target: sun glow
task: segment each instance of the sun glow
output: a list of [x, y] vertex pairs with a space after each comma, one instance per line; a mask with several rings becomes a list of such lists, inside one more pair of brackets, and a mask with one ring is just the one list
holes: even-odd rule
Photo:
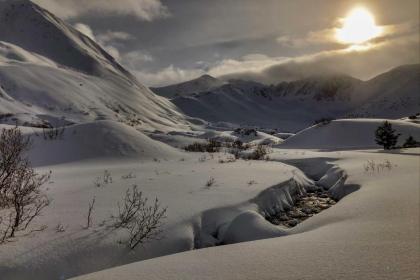
[[357, 45], [365, 43], [374, 38], [379, 36], [382, 32], [382, 28], [376, 25], [375, 20], [373, 16], [367, 9], [363, 8], [357, 8], [352, 10], [343, 21], [342, 27], [336, 30], [336, 39], [341, 43]]

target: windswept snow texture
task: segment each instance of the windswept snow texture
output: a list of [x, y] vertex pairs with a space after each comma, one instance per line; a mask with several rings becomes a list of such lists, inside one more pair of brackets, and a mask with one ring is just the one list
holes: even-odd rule
[[[334, 120], [327, 124], [319, 124], [306, 129], [284, 141], [278, 148], [319, 149], [350, 149], [373, 148], [381, 148], [375, 141], [374, 131], [386, 120], [382, 119], [345, 119], [341, 120]], [[388, 120], [396, 131], [400, 136], [397, 145], [401, 146], [408, 137], [412, 136], [416, 139], [420, 139], [420, 124], [410, 122], [401, 120]]]
[[[262, 127], [277, 128], [283, 131], [295, 132], [311, 125], [316, 120], [323, 118], [336, 118], [348, 116], [359, 117], [398, 118], [420, 112], [420, 85], [418, 80], [420, 75], [420, 64], [400, 66], [365, 82], [348, 76], [338, 75], [317, 76], [291, 82], [285, 82], [269, 86], [250, 81], [233, 80], [213, 89], [202, 90], [196, 86], [194, 81], [183, 83], [181, 88], [186, 90], [181, 94], [177, 88], [179, 85], [154, 89], [156, 93], [166, 96], [184, 112], [189, 115], [213, 122], [229, 122], [239, 125], [253, 125]], [[168, 94], [171, 89], [174, 94]]]
[[17, 123], [32, 126], [30, 122], [19, 120], [23, 113], [35, 120], [39, 119], [48, 121], [48, 118], [66, 118], [73, 122], [81, 122], [105, 119], [116, 120], [137, 126], [144, 130], [172, 130], [187, 128], [189, 124], [175, 106], [165, 99], [157, 96], [139, 82], [96, 43], [47, 11], [29, 1], [17, 0], [19, 1], [1, 0], [0, 8], [0, 114], [22, 114], [15, 117]]

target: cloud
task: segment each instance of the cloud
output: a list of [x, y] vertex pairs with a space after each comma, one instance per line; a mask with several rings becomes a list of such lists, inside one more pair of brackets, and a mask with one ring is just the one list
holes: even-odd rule
[[129, 69], [135, 71], [142, 68], [143, 67], [145, 63], [149, 63], [154, 61], [154, 58], [149, 54], [142, 51], [132, 51], [121, 55], [120, 61], [121, 63], [122, 64]]
[[267, 84], [295, 80], [314, 75], [319, 75], [331, 73], [340, 73], [363, 79], [368, 79], [389, 69], [404, 64], [419, 63], [418, 47], [419, 41], [418, 33], [420, 28], [416, 22], [406, 22], [401, 24], [382, 26], [384, 34], [363, 45], [338, 44], [334, 36], [334, 28], [311, 32], [301, 37], [284, 36], [277, 38], [277, 43], [297, 48], [329, 43], [334, 49], [323, 48], [324, 50], [310, 54], [306, 54], [294, 57], [268, 57], [252, 55], [250, 59], [247, 55], [237, 60], [223, 60], [216, 66], [209, 70], [210, 74], [226, 79], [238, 78], [259, 81]]
[[164, 86], [181, 82], [181, 81], [185, 81], [193, 79], [201, 75], [205, 74], [205, 71], [198, 69], [181, 69], [171, 65], [159, 71], [153, 73], [140, 71], [132, 71], [139, 81], [140, 81], [146, 85], [151, 87], [156, 86]]
[[75, 25], [74, 23], [74, 28], [88, 37], [93, 40], [96, 41], [96, 39], [94, 35], [93, 30], [88, 25], [81, 23], [76, 23]]
[[225, 59], [215, 63], [208, 67], [208, 74], [215, 76], [222, 76], [230, 73], [234, 73], [245, 69], [248, 71], [258, 72], [270, 66], [275, 65], [282, 62], [288, 58], [282, 57], [270, 57], [266, 55], [262, 54], [249, 54], [244, 56], [239, 59]]
[[97, 36], [98, 40], [102, 42], [106, 43], [114, 41], [127, 41], [135, 39], [136, 38], [132, 35], [128, 33], [120, 31], [108, 31], [106, 32], [101, 34]]
[[335, 30], [332, 28], [328, 28], [330, 29], [325, 29], [317, 31], [312, 31], [308, 32], [305, 36], [300, 36], [284, 35], [277, 38], [276, 40], [278, 44], [284, 46], [293, 48], [297, 47], [299, 48], [301, 47], [312, 46], [316, 44], [319, 45], [331, 43], [335, 43], [335, 40], [333, 39]]
[[[107, 31], [106, 33], [95, 35], [91, 27], [86, 24], [82, 23], [75, 23], [74, 28], [88, 37], [99, 44], [105, 50], [118, 61], [121, 61], [122, 59], [120, 52], [117, 47], [112, 44], [116, 41], [124, 41], [134, 39], [134, 37], [126, 32], [116, 31]], [[126, 62], [134, 59], [135, 59], [132, 54], [128, 53]]]
[[393, 40], [387, 40], [365, 46], [347, 48], [330, 51], [325, 51], [309, 55], [285, 59], [281, 62], [264, 68], [261, 70], [246, 69], [246, 64], [237, 61], [237, 72], [227, 72], [220, 78], [227, 79], [238, 78], [259, 81], [267, 84], [300, 79], [310, 76], [337, 73], [347, 74], [360, 79], [369, 79], [391, 68], [404, 64], [419, 63], [418, 48], [419, 40], [417, 35], [409, 35]]
[[94, 13], [108, 15], [115, 14], [136, 16], [139, 19], [147, 21], [151, 21], [155, 19], [169, 16], [169, 11], [167, 7], [162, 4], [160, 0], [117, 0], [119, 1], [112, 0], [32, 0], [36, 3], [49, 10], [58, 16], [64, 18], [73, 18]]
[[246, 55], [238, 59], [225, 59], [213, 63], [201, 61], [197, 62], [198, 69], [182, 69], [172, 65], [156, 72], [134, 71], [139, 80], [149, 86], [161, 86], [178, 83], [196, 78], [201, 75], [208, 74], [225, 80], [234, 79], [240, 79], [257, 81], [267, 84], [276, 84], [282, 81], [292, 81], [312, 76], [334, 74], [345, 74], [364, 80], [369, 79], [392, 68], [405, 64], [420, 63], [418, 53], [419, 38], [412, 29], [405, 25], [397, 28], [407, 35], [394, 33], [393, 37], [383, 38], [366, 46], [349, 47], [328, 51], [321, 51], [316, 53], [294, 57], [272, 57], [257, 53]]

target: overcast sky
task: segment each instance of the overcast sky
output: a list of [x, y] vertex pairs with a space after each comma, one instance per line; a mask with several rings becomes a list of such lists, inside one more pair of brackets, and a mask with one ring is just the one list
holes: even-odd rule
[[[383, 0], [371, 1], [329, 0], [149, 0], [33, 0], [67, 21], [99, 43], [138, 77], [140, 81], [150, 86], [160, 86], [191, 79], [206, 73], [216, 76], [256, 79], [268, 83], [295, 79], [308, 75], [321, 74], [326, 71], [342, 72], [362, 79], [367, 79], [398, 65], [419, 62], [419, 0]], [[338, 28], [342, 19], [356, 6], [364, 6], [375, 16], [376, 24], [387, 30], [380, 37], [370, 42], [368, 48], [351, 50], [350, 45], [337, 42], [333, 35], [334, 28]]]

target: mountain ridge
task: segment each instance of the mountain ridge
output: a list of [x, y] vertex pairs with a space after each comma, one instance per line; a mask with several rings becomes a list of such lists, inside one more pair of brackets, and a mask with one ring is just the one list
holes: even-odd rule
[[[226, 121], [239, 125], [274, 126], [284, 126], [289, 130], [295, 131], [303, 128], [322, 118], [352, 117], [363, 117], [400, 118], [420, 111], [420, 102], [418, 77], [420, 77], [420, 64], [411, 64], [394, 68], [367, 81], [363, 81], [344, 74], [333, 74], [313, 76], [292, 82], [281, 82], [276, 85], [264, 85], [254, 81], [236, 80], [231, 80], [221, 86], [205, 91], [191, 90], [192, 94], [182, 94], [170, 100], [189, 116], [201, 118], [207, 121], [216, 122]], [[159, 89], [155, 89], [155, 93], [159, 94]], [[292, 125], [294, 118], [296, 125]], [[192, 84], [189, 89], [194, 89]], [[270, 118], [273, 119], [270, 125]]]
[[79, 123], [107, 119], [126, 123], [144, 130], [171, 130], [190, 127], [184, 115], [169, 101], [156, 95], [143, 85], [98, 44], [74, 28], [51, 13], [28, 0], [0, 0], [0, 81], [1, 92], [0, 113], [0, 123], [16, 122], [20, 124], [52, 125], [65, 118], [71, 123]]

